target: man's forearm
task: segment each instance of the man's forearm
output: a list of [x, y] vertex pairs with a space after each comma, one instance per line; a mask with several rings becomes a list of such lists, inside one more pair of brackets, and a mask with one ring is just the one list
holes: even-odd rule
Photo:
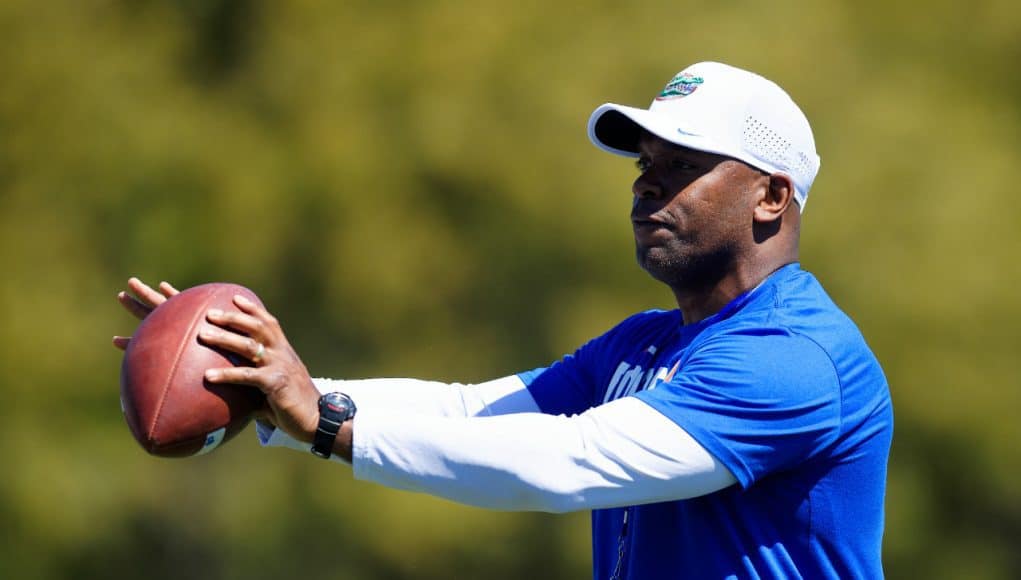
[[322, 393], [338, 391], [348, 394], [355, 402], [359, 409], [383, 409], [432, 416], [455, 417], [486, 416], [525, 412], [538, 412], [538, 407], [525, 386], [515, 374], [478, 384], [446, 383], [405, 378], [381, 378], [350, 380], [340, 380], [321, 378], [312, 380]]
[[[361, 409], [383, 409], [446, 417], [488, 416], [512, 413], [539, 411], [537, 406], [520, 379], [513, 375], [476, 385], [453, 384], [404, 378], [390, 379], [385, 378], [350, 380], [314, 379], [315, 383], [320, 392], [341, 391], [350, 396]], [[348, 463], [352, 462], [352, 420], [343, 424], [334, 444], [334, 454]]]
[[[539, 408], [522, 381], [515, 374], [475, 385], [453, 384], [404, 378], [382, 378], [351, 380], [313, 379], [313, 383], [321, 393], [341, 391], [349, 395], [360, 411], [384, 411], [434, 417], [457, 417], [492, 416], [517, 413], [538, 412]], [[257, 422], [258, 438], [263, 445], [286, 447], [304, 452], [309, 452], [310, 444], [298, 441], [268, 423]], [[347, 433], [346, 447], [350, 450], [350, 426], [338, 433], [338, 440]], [[335, 453], [335, 457], [350, 462], [351, 452]]]
[[355, 477], [399, 489], [422, 492], [471, 505], [496, 509], [558, 512], [609, 507], [695, 497], [735, 484], [734, 476], [685, 431], [657, 411], [635, 398], [625, 398], [573, 417], [554, 416], [531, 413], [480, 418], [435, 418], [383, 412], [366, 412], [345, 425], [344, 436], [334, 451], [353, 460]]

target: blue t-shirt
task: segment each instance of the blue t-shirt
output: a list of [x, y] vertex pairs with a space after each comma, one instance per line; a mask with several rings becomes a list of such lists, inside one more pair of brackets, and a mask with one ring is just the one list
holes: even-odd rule
[[[619, 397], [636, 396], [681, 426], [732, 472], [740, 484], [699, 498], [592, 511], [594, 578], [608, 579], [621, 558], [622, 577], [634, 580], [753, 578], [882, 578], [881, 547], [886, 470], [893, 425], [892, 407], [885, 375], [854, 323], [836, 307], [813, 276], [791, 263], [771, 275], [757, 288], [737, 298], [715, 316], [685, 326], [678, 311], [649, 311], [635, 315], [551, 366], [520, 375], [544, 413], [574, 415]], [[622, 535], [625, 511], [628, 529]]]

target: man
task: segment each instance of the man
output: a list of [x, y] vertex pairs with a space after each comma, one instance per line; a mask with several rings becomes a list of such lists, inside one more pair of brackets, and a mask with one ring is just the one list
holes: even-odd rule
[[[406, 379], [312, 380], [273, 316], [249, 301], [235, 300], [242, 313], [209, 312], [209, 320], [222, 329], [201, 336], [205, 342], [249, 357], [255, 368], [209, 369], [207, 380], [253, 385], [264, 391], [270, 404], [258, 429], [263, 444], [288, 446], [352, 463], [355, 477], [489, 508], [551, 511], [592, 510], [594, 578], [881, 578], [880, 556], [886, 467], [892, 432], [892, 411], [886, 379], [859, 332], [797, 261], [800, 219], [819, 164], [809, 123], [783, 89], [758, 75], [717, 63], [696, 63], [675, 76], [646, 110], [609, 104], [597, 108], [589, 120], [589, 138], [608, 152], [639, 158], [631, 216], [639, 265], [674, 292], [679, 310], [638, 313], [551, 366], [478, 385], [447, 385]], [[133, 278], [120, 301], [140, 317], [176, 291], [165, 284], [158, 293]]]

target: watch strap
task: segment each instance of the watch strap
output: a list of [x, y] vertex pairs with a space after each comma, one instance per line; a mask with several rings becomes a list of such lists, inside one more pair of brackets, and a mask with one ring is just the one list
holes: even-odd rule
[[[342, 393], [329, 393], [319, 398], [320, 416], [311, 451], [314, 455], [326, 459], [331, 457], [336, 438], [343, 423], [355, 415], [355, 407], [353, 401], [346, 395]], [[330, 399], [340, 399], [335, 401]]]

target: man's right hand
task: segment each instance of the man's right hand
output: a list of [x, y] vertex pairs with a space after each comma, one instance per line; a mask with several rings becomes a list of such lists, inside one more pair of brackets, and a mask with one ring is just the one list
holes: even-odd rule
[[[127, 311], [142, 320], [153, 310], [168, 299], [178, 293], [179, 291], [167, 282], [161, 282], [158, 286], [158, 292], [135, 277], [128, 279], [128, 291], [122, 291], [117, 294], [117, 300]], [[120, 336], [113, 336], [113, 345], [122, 350], [126, 349], [130, 341], [130, 337]]]

